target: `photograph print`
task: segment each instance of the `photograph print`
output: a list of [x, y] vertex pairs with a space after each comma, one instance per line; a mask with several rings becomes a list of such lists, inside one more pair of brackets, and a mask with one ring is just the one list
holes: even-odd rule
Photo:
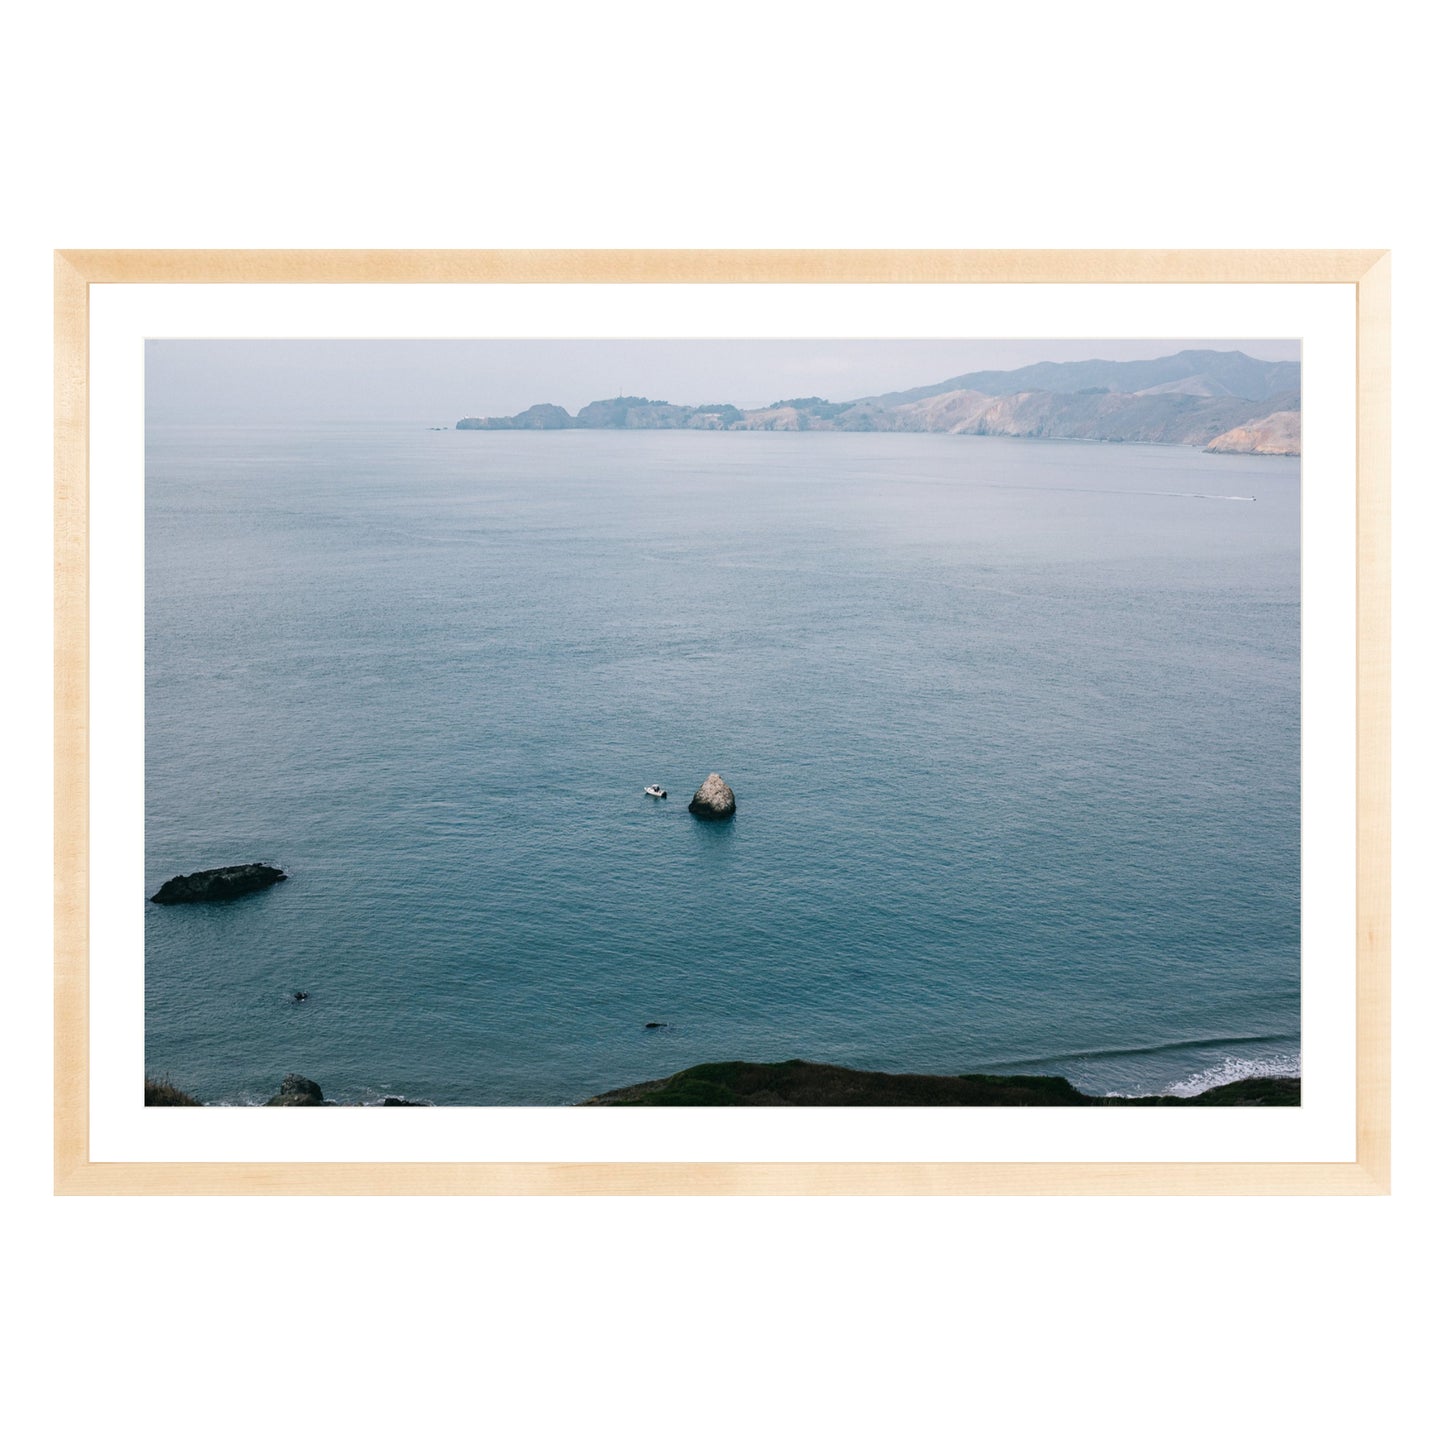
[[145, 605], [145, 1104], [177, 1106], [723, 1106], [1184, 1107], [1300, 1103], [1300, 344], [1292, 339], [908, 340], [153, 340], [146, 344]]

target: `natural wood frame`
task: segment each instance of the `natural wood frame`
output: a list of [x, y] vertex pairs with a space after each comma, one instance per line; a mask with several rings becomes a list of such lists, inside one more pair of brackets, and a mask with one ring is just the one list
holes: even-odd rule
[[[1380, 1194], [1389, 1192], [1390, 811], [1389, 252], [1380, 251], [138, 251], [84, 250], [55, 254], [55, 1191], [59, 1194], [473, 1194], [1232, 1195]], [[88, 545], [89, 287], [117, 283], [487, 283], [532, 283], [1333, 283], [1355, 287], [1357, 330], [1357, 809], [1356, 1158], [1339, 1163], [576, 1163], [195, 1163], [93, 1162], [89, 1155], [89, 574]]]

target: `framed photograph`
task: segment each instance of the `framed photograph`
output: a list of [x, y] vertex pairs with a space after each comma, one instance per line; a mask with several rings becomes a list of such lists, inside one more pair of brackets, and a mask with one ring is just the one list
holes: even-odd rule
[[66, 252], [56, 254], [56, 1192], [67, 1194], [1362, 1194], [1389, 1192], [1389, 253], [1319, 252]]

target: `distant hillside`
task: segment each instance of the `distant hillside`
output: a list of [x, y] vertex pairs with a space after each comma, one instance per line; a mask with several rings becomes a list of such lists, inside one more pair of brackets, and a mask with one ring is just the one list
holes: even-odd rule
[[1297, 362], [1264, 362], [1238, 351], [1226, 352], [1191, 350], [1152, 360], [1124, 361], [1090, 360], [1064, 363], [1044, 362], [1009, 371], [972, 372], [931, 386], [859, 400], [894, 406], [953, 391], [970, 390], [1001, 396], [1025, 391], [1076, 392], [1101, 388], [1106, 391], [1135, 393], [1193, 382], [1207, 395], [1230, 395], [1248, 400], [1262, 400], [1277, 393], [1299, 390], [1301, 369]]
[[1184, 393], [1056, 393], [1037, 391], [1000, 397], [982, 396], [976, 392], [954, 392], [898, 407], [880, 417], [875, 429], [941, 431], [962, 434], [1208, 446], [1223, 433], [1246, 427], [1266, 413], [1298, 412], [1299, 394], [1281, 395], [1261, 403], [1234, 397], [1197, 396]]
[[646, 429], [931, 432], [1026, 438], [1190, 445], [1216, 452], [1298, 455], [1300, 364], [1264, 362], [1241, 353], [1192, 350], [1149, 361], [1041, 363], [1006, 372], [978, 372], [906, 391], [836, 403], [817, 396], [783, 400], [747, 411], [725, 402], [696, 407], [628, 395], [589, 403], [575, 417], [556, 404], [540, 403], [510, 417], [471, 417], [457, 422], [458, 430]]

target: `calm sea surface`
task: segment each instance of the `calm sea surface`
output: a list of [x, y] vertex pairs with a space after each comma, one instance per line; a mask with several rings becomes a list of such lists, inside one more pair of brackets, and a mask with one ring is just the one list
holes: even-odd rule
[[[252, 860], [281, 865], [289, 881], [234, 903], [146, 909], [147, 1068], [213, 1102], [261, 1099], [294, 1070], [351, 1103], [396, 1093], [441, 1104], [561, 1104], [708, 1060], [805, 1058], [875, 1070], [1059, 1072], [1090, 1091], [1192, 1090], [1243, 1073], [1299, 1066], [1299, 462], [1154, 448], [915, 435], [642, 432], [494, 433], [319, 425], [281, 428], [153, 427], [147, 447], [147, 892], [175, 873]], [[694, 788], [714, 769], [737, 791], [735, 820], [705, 825], [685, 811]]]

